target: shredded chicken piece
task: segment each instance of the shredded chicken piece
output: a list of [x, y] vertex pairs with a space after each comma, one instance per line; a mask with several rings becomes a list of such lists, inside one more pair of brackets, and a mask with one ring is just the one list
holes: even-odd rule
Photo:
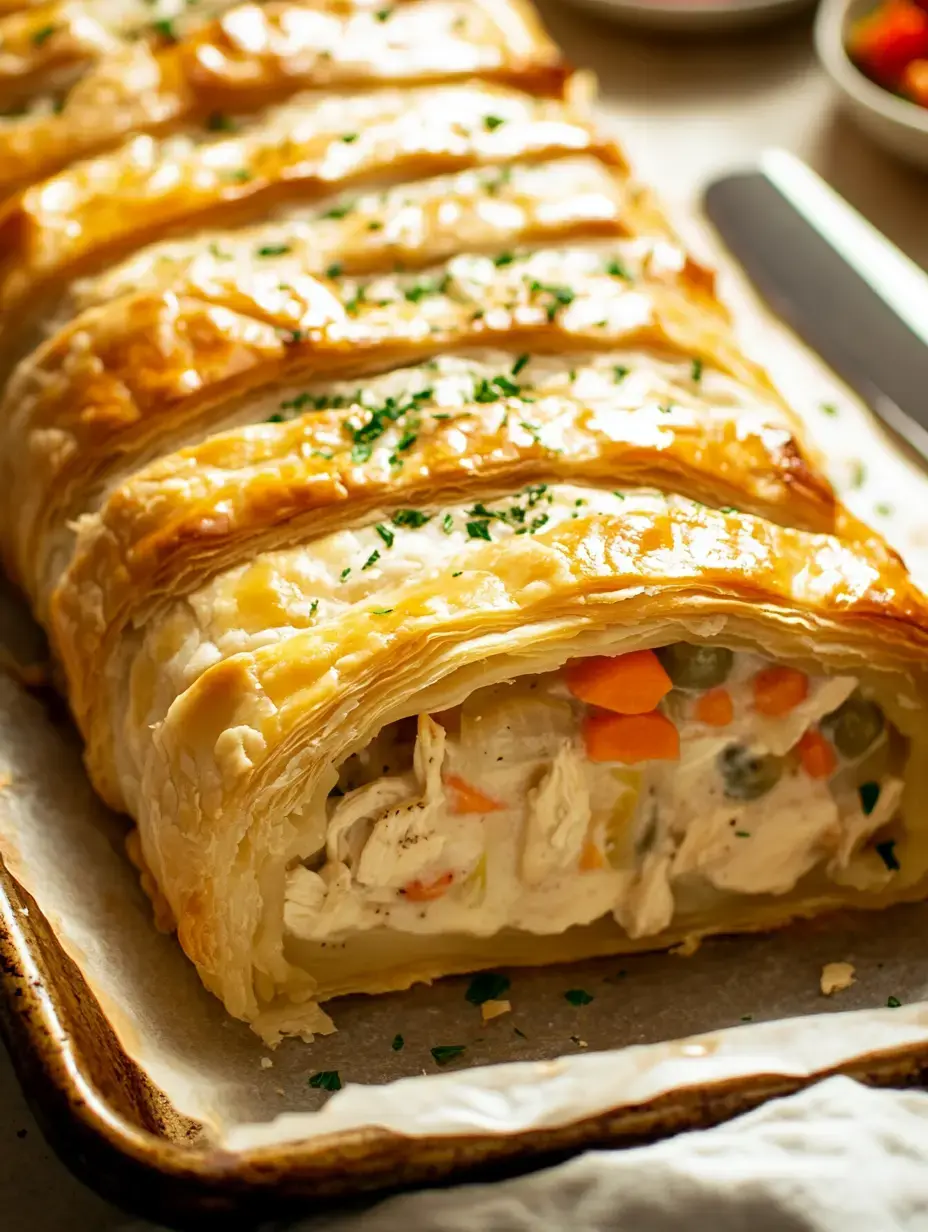
[[590, 799], [583, 763], [572, 741], [564, 741], [541, 782], [528, 793], [526, 835], [522, 864], [523, 877], [528, 885], [537, 886], [555, 871], [567, 867], [576, 860], [588, 830], [591, 818]]

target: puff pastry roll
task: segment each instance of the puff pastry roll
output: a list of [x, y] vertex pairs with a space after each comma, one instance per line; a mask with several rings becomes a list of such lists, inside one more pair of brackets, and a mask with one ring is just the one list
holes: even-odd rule
[[[657, 947], [706, 933], [771, 927], [839, 906], [882, 907], [928, 890], [928, 607], [894, 552], [838, 503], [797, 420], [758, 365], [742, 353], [710, 273], [688, 254], [521, 6], [411, 0], [394, 13], [353, 6], [239, 8], [168, 46], [117, 50], [84, 83], [110, 75], [119, 98], [124, 55], [153, 65], [155, 86], [91, 139], [114, 147], [93, 157], [66, 123], [79, 85], [56, 120], [59, 134], [0, 211], [0, 360], [9, 374], [0, 409], [0, 537], [5, 562], [46, 628], [99, 792], [134, 822], [130, 848], [146, 888], [209, 988], [268, 1040], [332, 1029], [322, 1003], [341, 994], [399, 989], [449, 973]], [[148, 130], [121, 143], [121, 123]]]
[[[146, 7], [146, 24], [156, 40], [133, 42], [102, 59], [96, 69], [53, 98], [41, 95], [0, 126], [0, 194], [115, 144], [133, 132], [159, 133], [182, 128], [235, 133], [249, 113], [302, 89], [340, 90], [481, 78], [556, 97], [561, 93], [569, 72], [531, 11], [515, 0], [483, 5], [479, 0], [416, 0], [381, 8], [330, 3], [293, 3], [277, 0], [264, 6], [241, 4], [183, 38], [175, 19], [153, 19]], [[0, 39], [8, 45], [13, 35], [4, 26], [22, 26], [27, 47], [38, 62], [112, 49], [105, 34], [90, 39], [87, 13], [71, 6], [59, 12], [34, 12], [0, 20]], [[192, 11], [201, 19], [209, 13], [199, 2]]]

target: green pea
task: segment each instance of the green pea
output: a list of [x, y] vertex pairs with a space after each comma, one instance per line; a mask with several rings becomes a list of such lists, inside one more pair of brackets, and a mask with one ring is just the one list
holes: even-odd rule
[[679, 642], [660, 648], [655, 652], [674, 685], [679, 688], [693, 690], [702, 690], [717, 686], [723, 683], [731, 671], [734, 655], [730, 649], [718, 646], [700, 645]]
[[855, 691], [839, 708], [821, 720], [821, 726], [843, 756], [853, 758], [863, 755], [874, 743], [883, 731], [885, 724], [884, 716], [877, 705], [863, 697], [859, 691]]
[[743, 745], [731, 744], [725, 748], [718, 758], [718, 763], [725, 785], [725, 795], [732, 799], [748, 801], [758, 799], [772, 789], [783, 775], [783, 759], [774, 755], [762, 755], [753, 753]]

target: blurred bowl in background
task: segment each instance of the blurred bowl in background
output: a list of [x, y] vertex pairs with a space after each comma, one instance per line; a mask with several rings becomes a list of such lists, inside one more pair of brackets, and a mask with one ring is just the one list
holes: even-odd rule
[[815, 0], [571, 0], [581, 7], [640, 28], [685, 32], [734, 30], [762, 24], [811, 8]]
[[845, 105], [862, 128], [883, 147], [909, 163], [928, 169], [928, 109], [898, 96], [871, 80], [854, 64], [848, 52], [849, 38], [853, 24], [876, 8], [877, 0], [822, 0], [815, 25], [815, 39], [818, 56], [825, 70], [839, 91]]

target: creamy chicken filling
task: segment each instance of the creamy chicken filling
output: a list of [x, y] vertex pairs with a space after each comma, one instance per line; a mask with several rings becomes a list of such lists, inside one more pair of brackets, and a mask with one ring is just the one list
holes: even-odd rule
[[329, 940], [359, 929], [385, 927], [406, 932], [492, 934], [505, 927], [551, 934], [612, 914], [633, 938], [658, 934], [680, 914], [697, 912], [725, 895], [783, 895], [815, 868], [839, 882], [861, 846], [874, 842], [892, 869], [892, 842], [877, 842], [901, 803], [902, 740], [852, 677], [811, 676], [753, 654], [714, 645], [675, 644], [655, 650], [570, 661], [562, 670], [483, 688], [452, 710], [393, 723], [341, 767], [339, 784], [329, 798], [326, 850], [288, 873], [285, 921], [289, 933], [308, 940]]

